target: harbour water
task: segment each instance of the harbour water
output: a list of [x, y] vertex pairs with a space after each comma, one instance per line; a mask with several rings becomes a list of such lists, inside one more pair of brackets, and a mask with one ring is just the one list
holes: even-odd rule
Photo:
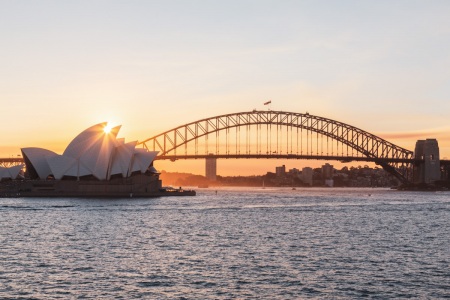
[[306, 298], [329, 299], [368, 298], [418, 298], [433, 299], [450, 297], [450, 192], [402, 192], [385, 189], [300, 189], [223, 188], [223, 189], [199, 189], [196, 197], [174, 197], [147, 199], [0, 199], [0, 299], [68, 299], [72, 298], [103, 299], [293, 299]]

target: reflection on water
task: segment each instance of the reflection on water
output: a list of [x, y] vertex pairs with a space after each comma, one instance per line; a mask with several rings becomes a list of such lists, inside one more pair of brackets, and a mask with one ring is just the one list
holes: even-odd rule
[[450, 296], [450, 193], [411, 193], [380, 189], [260, 189], [229, 188], [200, 190], [197, 197], [180, 197], [149, 199], [97, 200], [87, 199], [0, 199], [0, 298], [46, 299], [51, 298], [153, 298], [160, 299], [189, 298], [212, 299], [253, 298], [285, 299], [302, 298], [441, 298]]

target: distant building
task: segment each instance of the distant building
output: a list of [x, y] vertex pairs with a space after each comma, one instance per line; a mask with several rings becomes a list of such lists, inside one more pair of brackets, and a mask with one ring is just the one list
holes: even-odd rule
[[307, 184], [311, 186], [313, 185], [313, 169], [309, 167], [306, 167], [302, 169], [302, 175], [301, 179], [305, 185], [306, 184]]
[[291, 169], [290, 169], [288, 173], [289, 173], [290, 176], [295, 177], [299, 177], [299, 176], [301, 172], [299, 169], [295, 168]]
[[325, 186], [328, 187], [333, 187], [334, 185], [334, 180], [332, 179], [326, 179], [325, 182]]
[[[209, 157], [211, 158], [206, 158], [206, 164], [205, 173], [205, 177], [209, 180], [216, 181], [217, 177], [217, 158], [213, 157]], [[211, 153], [210, 155], [212, 155]]]
[[333, 165], [326, 163], [326, 164], [322, 166], [322, 179], [326, 180], [328, 179], [332, 179], [334, 170]]
[[414, 153], [414, 158], [423, 160], [423, 162], [415, 166], [413, 175], [415, 183], [432, 183], [441, 179], [440, 166], [439, 150], [438, 143], [436, 139], [428, 139], [424, 140], [417, 140]]
[[283, 165], [279, 167], [276, 167], [276, 172], [275, 172], [277, 177], [285, 177], [286, 175], [286, 169], [285, 165]]

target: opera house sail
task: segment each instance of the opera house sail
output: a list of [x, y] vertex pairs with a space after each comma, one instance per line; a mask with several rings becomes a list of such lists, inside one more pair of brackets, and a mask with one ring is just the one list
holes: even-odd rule
[[[153, 162], [159, 152], [136, 148], [137, 141], [127, 142], [122, 138], [117, 138], [121, 125], [108, 130], [107, 123], [103, 122], [88, 128], [75, 137], [61, 155], [47, 149], [32, 147], [21, 149], [26, 168], [25, 179], [11, 183], [7, 193], [15, 193], [19, 196], [70, 197], [137, 197], [157, 196], [169, 194], [163, 189], [158, 173], [153, 166]], [[6, 170], [0, 169], [1, 174], [8, 173], [10, 179], [15, 179], [23, 166], [19, 166], [14, 169], [10, 168]], [[183, 195], [196, 193], [191, 191], [176, 190], [169, 195]]]

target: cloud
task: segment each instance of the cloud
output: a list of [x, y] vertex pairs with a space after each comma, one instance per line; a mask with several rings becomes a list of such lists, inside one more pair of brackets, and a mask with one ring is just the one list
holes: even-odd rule
[[408, 132], [399, 132], [379, 133], [375, 134], [387, 140], [392, 139], [397, 139], [395, 140], [404, 139], [408, 140], [415, 139], [421, 139], [434, 138], [439, 139], [446, 140], [450, 139], [450, 129], [446, 128], [447, 129], [437, 129], [428, 131]]
[[445, 159], [450, 156], [450, 128], [438, 128], [440, 129], [426, 130], [428, 131], [406, 132], [398, 132], [380, 133], [376, 133], [376, 135], [393, 143], [399, 146], [412, 150], [414, 150], [414, 145], [417, 140], [432, 139], [434, 138], [438, 140], [440, 150], [440, 154], [441, 158]]

